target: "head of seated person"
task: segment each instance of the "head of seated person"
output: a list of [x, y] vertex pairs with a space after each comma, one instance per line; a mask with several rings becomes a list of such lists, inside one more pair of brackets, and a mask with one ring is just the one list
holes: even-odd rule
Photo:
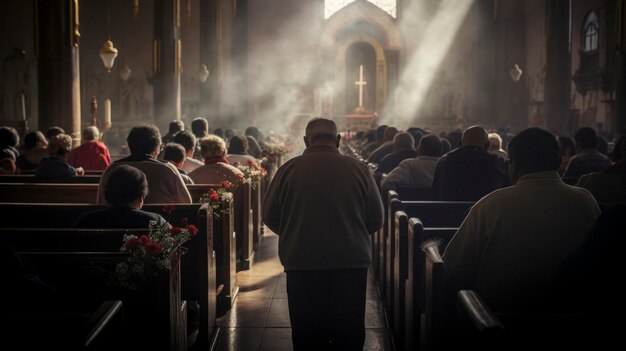
[[559, 152], [559, 146], [555, 137], [549, 132], [537, 127], [533, 127], [524, 130], [517, 134], [508, 144], [509, 156], [508, 164], [511, 183], [515, 184], [520, 177], [530, 173], [552, 171], [556, 172], [559, 168], [561, 162], [561, 158]]
[[15, 128], [8, 126], [0, 126], [0, 149], [3, 149], [9, 147], [13, 148], [17, 148], [19, 144], [20, 140], [19, 134]]
[[486, 151], [489, 147], [490, 143], [488, 133], [484, 128], [480, 126], [475, 125], [468, 127], [463, 133], [459, 145], [462, 147], [471, 146], [485, 149]]
[[99, 141], [100, 137], [100, 133], [99, 129], [95, 126], [88, 126], [83, 130], [82, 135], [82, 141], [83, 143], [94, 142]]
[[414, 150], [414, 139], [412, 135], [407, 132], [398, 132], [393, 139], [393, 152], [395, 153], [407, 150]]
[[420, 140], [416, 151], [417, 151], [418, 156], [423, 156], [440, 157], [443, 153], [444, 149], [443, 148], [443, 143], [441, 139], [437, 135], [433, 134], [425, 134]]
[[202, 117], [198, 117], [192, 120], [191, 127], [192, 133], [198, 138], [202, 138], [207, 136], [208, 134], [209, 136], [209, 124], [207, 119]]
[[161, 136], [159, 130], [156, 126], [148, 124], [146, 125], [133, 127], [129, 133], [127, 140], [128, 146], [132, 155], [150, 155], [156, 158], [160, 150], [161, 142]]
[[148, 194], [148, 183], [145, 174], [140, 170], [129, 165], [124, 164], [117, 167], [111, 172], [104, 190], [104, 196], [109, 206], [123, 207], [127, 207], [139, 209], [143, 207], [144, 199]]
[[580, 151], [585, 150], [596, 149], [598, 141], [597, 140], [597, 136], [595, 130], [589, 127], [580, 127], [576, 132], [574, 137], [576, 145], [577, 152], [582, 152]]
[[48, 141], [51, 141], [53, 137], [54, 137], [61, 134], [66, 134], [64, 129], [58, 126], [52, 126], [46, 130], [45, 136]]
[[171, 142], [166, 144], [163, 151], [163, 160], [167, 161], [171, 163], [179, 169], [183, 166], [186, 156], [185, 148], [181, 145], [176, 143]]
[[244, 136], [235, 135], [230, 138], [230, 140], [228, 148], [228, 154], [241, 154], [243, 155], [248, 154], [248, 139]]
[[228, 163], [225, 158], [226, 154], [226, 146], [225, 142], [221, 137], [214, 135], [210, 135], [200, 140], [201, 153], [206, 164], [218, 162]]
[[48, 153], [50, 158], [62, 160], [66, 160], [67, 155], [69, 154], [72, 149], [72, 139], [70, 135], [64, 134], [58, 134], [50, 138], [48, 146]]

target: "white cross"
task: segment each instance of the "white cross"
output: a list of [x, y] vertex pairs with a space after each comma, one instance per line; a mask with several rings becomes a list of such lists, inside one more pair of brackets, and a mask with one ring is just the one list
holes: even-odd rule
[[355, 82], [356, 83], [354, 84], [359, 86], [359, 107], [363, 107], [363, 86], [367, 84], [368, 83], [364, 81], [363, 72], [363, 65], [360, 65], [360, 67], [359, 80]]

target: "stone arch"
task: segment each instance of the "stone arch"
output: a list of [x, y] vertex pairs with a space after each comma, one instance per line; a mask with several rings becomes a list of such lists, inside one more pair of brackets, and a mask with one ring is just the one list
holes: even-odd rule
[[387, 50], [400, 50], [403, 46], [401, 36], [396, 26], [396, 20], [377, 6], [366, 1], [357, 1], [348, 5], [327, 19], [320, 40], [321, 49], [331, 49], [337, 46], [336, 40], [339, 34], [344, 31], [352, 25], [360, 21], [364, 21], [370, 23], [378, 28], [385, 36], [385, 42], [380, 44]]

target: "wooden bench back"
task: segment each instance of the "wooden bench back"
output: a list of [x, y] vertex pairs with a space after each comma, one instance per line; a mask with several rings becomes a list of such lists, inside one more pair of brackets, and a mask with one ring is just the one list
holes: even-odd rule
[[[34, 251], [22, 251], [18, 253], [27, 259], [42, 279], [54, 286], [60, 295], [83, 299], [87, 303], [114, 299], [123, 301], [125, 308], [124, 316], [128, 327], [132, 327], [135, 333], [130, 333], [128, 342], [135, 346], [148, 347], [155, 350], [173, 350], [182, 351], [186, 350], [186, 330], [180, 328], [186, 324], [181, 306], [182, 302], [180, 294], [180, 249], [174, 251], [170, 257], [173, 267], [168, 271], [159, 271], [156, 276], [148, 279], [146, 288], [135, 291], [109, 287], [105, 280], [92, 273], [94, 268], [113, 270], [116, 264], [125, 261], [127, 256], [118, 252], [84, 252], [80, 251], [62, 252], [38, 251], [33, 247]], [[141, 337], [149, 332], [150, 338]], [[55, 235], [58, 233], [49, 233], [46, 235]]]
[[417, 217], [426, 227], [458, 227], [464, 219], [466, 213], [474, 203], [469, 201], [402, 201], [396, 197], [394, 191], [389, 191], [389, 201], [386, 221], [388, 225], [385, 246], [386, 252], [382, 255], [385, 259], [383, 264], [385, 272], [381, 283], [384, 287], [385, 292], [384, 296], [384, 300], [391, 316], [391, 324], [394, 323], [393, 313], [394, 307], [394, 285], [395, 267], [400, 266], [405, 267], [404, 263], [400, 265], [395, 265], [396, 255], [400, 247], [396, 242], [398, 235], [396, 228], [396, 215], [398, 211], [402, 211], [406, 214], [406, 218]]
[[[404, 343], [409, 350], [420, 344], [420, 322], [421, 316], [425, 311], [425, 262], [426, 258], [421, 246], [424, 241], [431, 240], [438, 240], [440, 244], [439, 248], [444, 248], [454, 235], [458, 228], [454, 227], [443, 227], [425, 228], [422, 222], [417, 218], [409, 218], [408, 223], [406, 237], [406, 251], [399, 250], [399, 257], [400, 265], [404, 266], [403, 259], [406, 253], [406, 277], [404, 289], [404, 311], [400, 318], [404, 317]], [[402, 230], [400, 236], [401, 246], [404, 242], [404, 233]], [[399, 279], [402, 280], [404, 271], [400, 270]], [[399, 217], [407, 216], [404, 212], [399, 212]], [[397, 284], [400, 290], [402, 288], [401, 284]], [[401, 310], [401, 303], [397, 309]]]
[[[242, 183], [233, 194], [234, 200], [233, 215], [234, 227], [236, 234], [238, 270], [249, 269], [253, 259], [254, 251], [253, 247], [254, 243], [253, 233], [251, 193], [251, 185], [248, 183]], [[207, 193], [210, 189], [219, 187], [219, 184], [192, 184], [187, 186], [193, 201], [198, 201], [201, 196]]]
[[421, 346], [420, 350], [429, 351], [436, 349], [434, 342], [440, 339], [442, 330], [441, 319], [443, 312], [443, 308], [444, 292], [443, 288], [444, 278], [444, 262], [438, 245], [426, 245], [422, 247], [425, 255], [424, 266], [425, 282], [424, 299], [425, 303], [424, 310], [424, 316], [421, 320], [421, 338], [420, 342]]
[[98, 184], [56, 183], [0, 183], [0, 202], [29, 203], [81, 203], [93, 204], [97, 203]]
[[[234, 264], [222, 264], [221, 261], [234, 255], [229, 252], [234, 250], [234, 246], [231, 241], [233, 231], [232, 220], [216, 221], [208, 207], [200, 204], [177, 204], [170, 206], [163, 204], [144, 205], [143, 210], [160, 214], [174, 226], [183, 226], [187, 223], [196, 225], [198, 229], [198, 234], [184, 245], [188, 249], [182, 261], [182, 289], [183, 299], [199, 301], [200, 308], [200, 320], [198, 342], [203, 343], [209, 343], [216, 326], [215, 321], [217, 311], [216, 280], [218, 275], [230, 278], [225, 285], [232, 290], [236, 290], [236, 283], [234, 279], [235, 269]], [[58, 228], [70, 227], [79, 215], [84, 213], [104, 208], [104, 205], [88, 204], [58, 204], [0, 203], [0, 211], [7, 216], [3, 223], [4, 227], [19, 227]], [[121, 240], [110, 248], [118, 251]], [[227, 272], [218, 274], [217, 266]], [[224, 235], [228, 240], [214, 237]], [[36, 220], [23, 221], [23, 218], [32, 218]], [[214, 247], [216, 241], [220, 243], [220, 247]], [[225, 241], [227, 245], [221, 245]]]
[[403, 186], [395, 188], [395, 190], [398, 194], [399, 198], [403, 201], [433, 201], [437, 200], [434, 188], [430, 187]]
[[34, 176], [34, 174], [22, 174], [18, 175], [0, 175], [0, 183], [58, 183], [69, 184], [67, 183], [76, 184], [98, 184], [100, 180], [100, 175], [87, 175], [71, 177], [64, 178], [51, 180], [52, 179], [44, 179]]

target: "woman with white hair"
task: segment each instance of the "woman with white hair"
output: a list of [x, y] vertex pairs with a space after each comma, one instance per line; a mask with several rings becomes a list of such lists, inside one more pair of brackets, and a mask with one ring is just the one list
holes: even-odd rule
[[66, 162], [67, 156], [71, 150], [72, 144], [72, 138], [66, 134], [58, 134], [58, 135], [51, 137], [48, 146], [49, 157], [43, 159], [35, 171], [35, 177], [50, 180], [62, 179], [84, 174], [84, 170], [81, 168], [75, 168]]
[[189, 175], [195, 184], [216, 184], [222, 181], [229, 181], [235, 185], [241, 182], [243, 175], [241, 171], [234, 166], [230, 165], [226, 157], [226, 145], [223, 139], [215, 135], [210, 135], [199, 140], [202, 158], [204, 159], [204, 165], [190, 172]]

